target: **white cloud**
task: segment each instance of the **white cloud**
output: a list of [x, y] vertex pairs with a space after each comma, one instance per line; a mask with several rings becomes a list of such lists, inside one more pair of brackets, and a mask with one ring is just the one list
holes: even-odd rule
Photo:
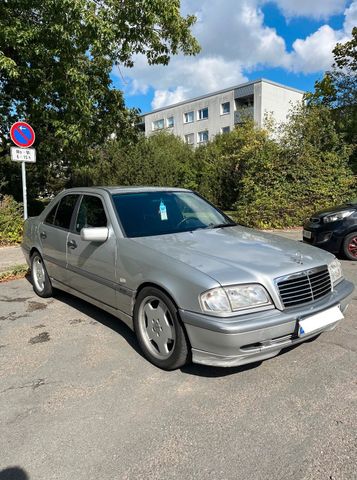
[[349, 35], [351, 34], [353, 27], [357, 26], [357, 0], [353, 2], [352, 3], [349, 8], [346, 9], [345, 14], [344, 31]]
[[344, 11], [345, 19], [343, 29], [339, 30], [335, 30], [326, 24], [320, 27], [317, 31], [303, 39], [297, 39], [293, 44], [293, 50], [290, 54], [287, 66], [292, 71], [297, 72], [310, 73], [327, 70], [330, 68], [333, 62], [333, 55], [332, 51], [337, 42], [343, 43], [349, 40], [353, 25], [357, 25], [357, 0], [356, 0]]
[[284, 15], [288, 18], [299, 16], [309, 17], [317, 19], [326, 19], [335, 14], [342, 12], [346, 4], [346, 0], [275, 0], [275, 2], [282, 11]]
[[292, 71], [297, 72], [309, 73], [329, 69], [333, 61], [333, 55], [332, 51], [335, 45], [339, 41], [344, 41], [348, 39], [344, 37], [344, 32], [333, 30], [329, 25], [324, 25], [315, 32], [303, 40], [298, 38], [293, 44], [293, 51], [290, 55], [289, 60], [289, 67]]
[[264, 67], [281, 67], [293, 72], [312, 73], [328, 69], [333, 62], [332, 50], [337, 41], [346, 41], [357, 19], [357, 0], [352, 3], [345, 11], [345, 21], [343, 30], [334, 30], [327, 23], [305, 38], [297, 38], [293, 44], [291, 52], [287, 51], [285, 41], [274, 29], [264, 24], [264, 15], [261, 7], [269, 1], [275, 1], [286, 17], [297, 16], [308, 16], [316, 18], [326, 17], [337, 12], [343, 13], [346, 4], [345, 0], [238, 0], [181, 0], [183, 14], [195, 13], [198, 20], [192, 31], [201, 44], [202, 52], [196, 57], [175, 56], [168, 66], [149, 66], [143, 56], [137, 56], [134, 68], [121, 70], [128, 80], [127, 94], [147, 94], [150, 88], [155, 89], [151, 108], [157, 108], [182, 101], [195, 96], [238, 84], [247, 80], [244, 73]]
[[152, 105], [153, 109], [157, 109], [163, 106], [175, 104], [181, 102], [187, 98], [187, 89], [179, 85], [175, 90], [171, 91], [172, 90], [156, 90], [154, 96], [154, 100], [153, 98]]
[[154, 98], [152, 102], [152, 108], [159, 108], [163, 106], [179, 102], [195, 96], [217, 90], [247, 81], [247, 77], [243, 76], [241, 62], [226, 60], [221, 57], [214, 57], [202, 56], [197, 58], [193, 57], [173, 57], [168, 67], [162, 66], [148, 66], [144, 57], [141, 56], [136, 58], [136, 64], [133, 69], [124, 71], [128, 77], [136, 79], [132, 81], [128, 78], [129, 84], [128, 94], [132, 94], [143, 93], [147, 92], [149, 85], [155, 89]]

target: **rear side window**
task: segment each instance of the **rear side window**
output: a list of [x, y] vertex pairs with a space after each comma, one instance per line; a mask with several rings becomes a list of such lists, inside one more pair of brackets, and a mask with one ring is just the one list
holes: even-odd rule
[[55, 216], [54, 225], [65, 229], [69, 229], [72, 215], [75, 206], [79, 195], [67, 195], [62, 198], [59, 205]]
[[55, 216], [58, 205], [58, 203], [56, 203], [53, 207], [48, 214], [45, 219], [45, 223], [53, 225], [54, 224]]
[[99, 197], [94, 196], [84, 195], [82, 199], [80, 207], [78, 212], [77, 219], [75, 227], [76, 232], [80, 233], [82, 228], [95, 227], [103, 227], [107, 226], [107, 218], [102, 201]]

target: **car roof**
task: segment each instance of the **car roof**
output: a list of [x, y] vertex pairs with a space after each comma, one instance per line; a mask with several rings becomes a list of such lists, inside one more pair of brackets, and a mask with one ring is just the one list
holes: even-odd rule
[[142, 193], [149, 192], [165, 192], [188, 191], [192, 191], [184, 188], [170, 187], [144, 186], [94, 186], [92, 187], [78, 187], [67, 189], [65, 193], [74, 192], [81, 192], [81, 193], [85, 192], [92, 193], [104, 190], [111, 194], [131, 193], [136, 192]]

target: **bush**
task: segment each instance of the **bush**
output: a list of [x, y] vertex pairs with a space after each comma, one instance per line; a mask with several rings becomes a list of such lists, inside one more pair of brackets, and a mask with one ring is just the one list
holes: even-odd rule
[[21, 242], [22, 238], [23, 228], [23, 214], [22, 205], [14, 200], [13, 197], [6, 195], [0, 203], [0, 244], [1, 246], [17, 244]]
[[100, 184], [109, 185], [141, 185], [174, 186], [196, 189], [213, 203], [225, 210], [230, 210], [233, 217], [242, 224], [260, 228], [280, 228], [301, 225], [304, 219], [315, 211], [339, 203], [356, 196], [356, 182], [348, 162], [351, 148], [338, 133], [330, 110], [322, 106], [307, 106], [303, 104], [292, 110], [287, 123], [277, 128], [268, 121], [266, 129], [258, 129], [252, 121], [247, 120], [229, 133], [217, 136], [205, 145], [194, 149], [178, 138], [166, 132], [160, 132], [149, 137], [142, 136], [136, 143], [128, 144], [118, 140], [108, 141], [104, 146], [93, 151], [92, 163], [77, 173], [77, 184], [88, 185]]
[[196, 188], [196, 175], [193, 165], [194, 152], [191, 147], [187, 145], [179, 138], [166, 132], [160, 132], [147, 138], [142, 136], [137, 143], [129, 144], [116, 140], [109, 141], [102, 147], [92, 151], [92, 161], [90, 165], [75, 171], [75, 183], [82, 185], [148, 185]]

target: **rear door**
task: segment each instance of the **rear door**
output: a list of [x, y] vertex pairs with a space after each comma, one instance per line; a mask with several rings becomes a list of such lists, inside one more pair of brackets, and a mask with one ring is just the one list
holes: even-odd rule
[[[92, 298], [112, 307], [116, 307], [116, 239], [104, 201], [100, 195], [92, 194], [86, 194], [82, 196], [75, 220], [72, 228], [67, 240], [67, 266], [70, 286], [80, 292]], [[109, 231], [108, 239], [102, 243], [90, 241], [83, 241], [80, 236], [81, 229], [85, 227], [104, 227], [108, 227]]]
[[72, 219], [76, 205], [79, 199], [79, 194], [67, 194], [60, 199], [53, 207], [48, 214], [43, 222], [39, 226], [39, 235], [42, 246], [42, 253], [46, 268], [49, 276], [63, 283], [66, 283], [66, 247], [67, 239]]

